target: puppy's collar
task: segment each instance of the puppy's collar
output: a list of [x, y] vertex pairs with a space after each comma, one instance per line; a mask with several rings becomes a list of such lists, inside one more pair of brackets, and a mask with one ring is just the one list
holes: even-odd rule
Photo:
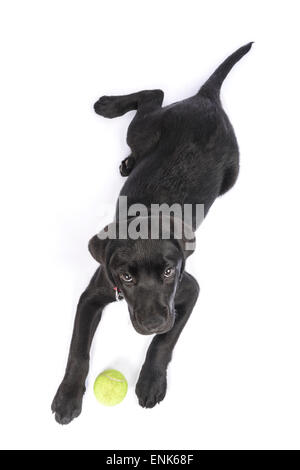
[[124, 297], [120, 289], [116, 286], [113, 288], [115, 292], [115, 297], [117, 301], [119, 301], [123, 299]]

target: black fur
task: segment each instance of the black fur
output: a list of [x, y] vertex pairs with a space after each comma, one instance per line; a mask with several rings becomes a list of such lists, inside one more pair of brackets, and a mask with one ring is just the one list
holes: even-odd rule
[[[233, 186], [237, 178], [239, 169], [239, 151], [233, 129], [221, 105], [219, 94], [222, 82], [236, 62], [251, 49], [252, 42], [239, 49], [226, 59], [193, 97], [162, 108], [163, 94], [161, 90], [144, 91], [124, 96], [101, 97], [94, 107], [97, 114], [110, 118], [120, 116], [131, 110], [137, 110], [136, 114], [128, 129], [127, 141], [132, 153], [120, 164], [121, 175], [128, 176], [120, 194], [128, 197], [128, 204], [142, 203], [149, 207], [154, 203], [181, 204], [204, 204], [205, 216], [217, 197], [223, 194]], [[80, 414], [86, 378], [88, 372], [90, 346], [104, 307], [115, 300], [114, 286], [121, 290], [127, 302], [133, 325], [138, 332], [145, 334], [157, 333], [150, 346], [136, 388], [139, 403], [145, 407], [152, 407], [164, 398], [166, 391], [166, 371], [176, 342], [192, 311], [199, 293], [199, 287], [195, 279], [184, 270], [185, 260], [190, 253], [184, 249], [183, 240], [101, 240], [96, 236], [91, 239], [89, 246], [90, 252], [101, 264], [79, 301], [66, 372], [52, 404], [52, 409], [58, 422], [62, 424], [68, 423]], [[193, 218], [193, 230], [197, 230], [197, 221]], [[166, 277], [167, 267], [172, 267], [170, 276]], [[120, 223], [117, 210], [114, 224]], [[124, 273], [129, 273], [130, 281], [124, 279]]]

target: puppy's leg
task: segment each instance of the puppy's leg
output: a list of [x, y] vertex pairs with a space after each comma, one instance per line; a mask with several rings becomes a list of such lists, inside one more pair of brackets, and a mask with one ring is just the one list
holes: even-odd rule
[[86, 290], [82, 295], [78, 304], [71, 343], [67, 365], [63, 380], [54, 398], [51, 409], [55, 414], [55, 420], [61, 424], [67, 424], [81, 413], [82, 399], [85, 389], [85, 381], [88, 373], [89, 365], [89, 353], [93, 337], [101, 317], [102, 312], [106, 304], [115, 301], [113, 290], [108, 281], [101, 267], [100, 267], [95, 274]]
[[151, 113], [156, 110], [161, 108], [164, 95], [163, 91], [159, 90], [146, 90], [131, 94], [120, 96], [103, 96], [95, 103], [94, 108], [96, 113], [105, 117], [112, 118], [120, 116], [129, 111], [137, 110], [137, 113], [129, 127], [127, 137], [127, 142], [133, 153], [121, 162], [119, 169], [122, 176], [129, 176], [136, 163], [136, 159], [149, 151], [152, 146], [156, 144], [159, 138], [159, 133], [157, 127], [158, 118], [151, 119]]
[[144, 113], [148, 113], [161, 106], [164, 94], [161, 90], [145, 90], [133, 94], [117, 96], [103, 96], [93, 105], [96, 113], [107, 118], [113, 118], [121, 116], [129, 111], [136, 110], [141, 111]]
[[172, 352], [177, 341], [192, 311], [198, 297], [199, 291], [199, 287], [197, 282], [192, 276], [185, 272], [175, 298], [176, 319], [173, 328], [168, 332], [164, 334], [155, 336], [149, 347], [144, 364], [141, 371], [136, 387], [136, 393], [139, 400], [139, 404], [143, 407], [152, 408], [165, 397], [167, 385], [167, 368], [172, 356]]

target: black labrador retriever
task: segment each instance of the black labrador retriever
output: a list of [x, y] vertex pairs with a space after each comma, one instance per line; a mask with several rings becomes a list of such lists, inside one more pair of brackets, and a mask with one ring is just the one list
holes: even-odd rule
[[[151, 408], [164, 399], [167, 384], [166, 373], [173, 349], [195, 305], [199, 292], [198, 282], [184, 270], [186, 257], [193, 252], [192, 244], [187, 245], [185, 235], [178, 239], [172, 236], [168, 239], [161, 237], [161, 231], [160, 236], [154, 239], [93, 236], [89, 244], [89, 250], [100, 265], [79, 301], [65, 375], [52, 404], [52, 409], [58, 422], [65, 425], [80, 414], [89, 366], [89, 354], [92, 340], [105, 305], [124, 297], [127, 303], [134, 328], [141, 334], [155, 334], [150, 346], [136, 386], [136, 393], [141, 406]], [[237, 179], [239, 168], [239, 150], [234, 131], [220, 103], [220, 89], [223, 81], [233, 66], [251, 49], [251, 42], [230, 55], [215, 71], [195, 96], [163, 108], [163, 92], [159, 90], [143, 91], [124, 96], [101, 97], [93, 106], [97, 114], [110, 118], [118, 117], [131, 110], [137, 110], [136, 114], [128, 129], [127, 142], [133, 153], [120, 164], [121, 175], [128, 176], [119, 196], [126, 196], [129, 207], [139, 202], [149, 208], [153, 203], [184, 206], [202, 204], [205, 216], [215, 199], [229, 190]], [[193, 212], [190, 227], [194, 232], [199, 225]], [[121, 222], [118, 209], [119, 201], [113, 226], [118, 226]], [[171, 216], [171, 235], [177, 222]], [[135, 219], [128, 216], [126, 224]]]

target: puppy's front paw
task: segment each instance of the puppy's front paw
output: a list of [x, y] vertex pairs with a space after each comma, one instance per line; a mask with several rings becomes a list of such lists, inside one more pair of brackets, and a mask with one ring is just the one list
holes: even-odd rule
[[55, 417], [56, 421], [60, 424], [69, 424], [72, 420], [80, 415], [82, 407], [82, 399], [85, 389], [84, 387], [76, 385], [76, 386], [70, 384], [66, 382], [62, 382], [55, 396], [51, 406], [52, 412], [55, 413]]
[[136, 387], [136, 394], [139, 400], [139, 404], [143, 407], [148, 408], [152, 408], [164, 399], [166, 392], [167, 386], [166, 371], [164, 371], [148, 368], [143, 367], [138, 380]]
[[121, 162], [121, 164], [119, 168], [121, 176], [128, 176], [131, 172], [135, 164], [135, 158], [131, 156], [129, 156]]

